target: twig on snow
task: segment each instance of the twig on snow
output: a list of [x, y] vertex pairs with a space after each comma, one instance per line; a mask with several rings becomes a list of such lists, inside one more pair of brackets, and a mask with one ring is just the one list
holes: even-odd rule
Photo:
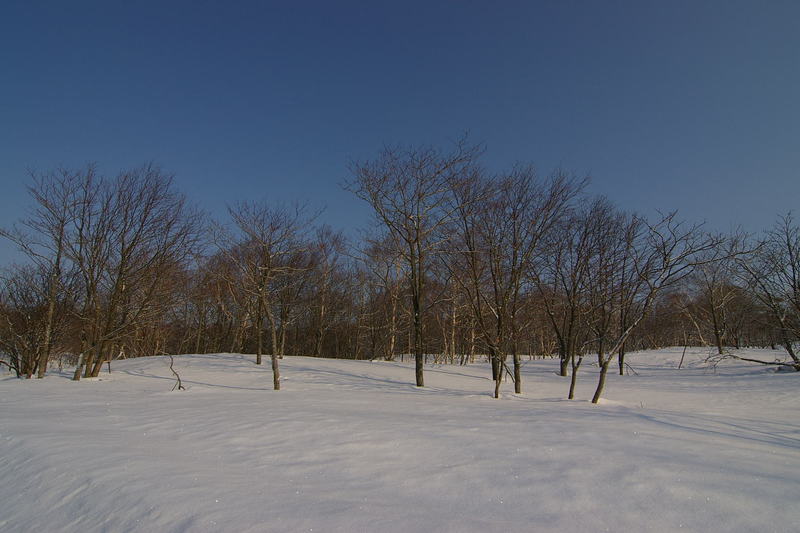
[[185, 388], [183, 387], [181, 379], [179, 375], [175, 370], [173, 366], [174, 364], [174, 359], [171, 354], [167, 354], [170, 359], [170, 369], [176, 378], [176, 383], [171, 391], [180, 390], [185, 390]]

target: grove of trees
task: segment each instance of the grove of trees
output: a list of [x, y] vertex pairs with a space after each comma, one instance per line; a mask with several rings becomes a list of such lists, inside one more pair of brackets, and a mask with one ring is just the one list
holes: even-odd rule
[[269, 354], [276, 388], [280, 388], [279, 359], [287, 355], [386, 360], [414, 358], [416, 386], [424, 386], [424, 363], [465, 364], [483, 359], [490, 362], [496, 398], [505, 379], [522, 392], [521, 366], [528, 357], [554, 357], [554, 370], [570, 378], [568, 397], [573, 398], [578, 373], [585, 360], [601, 368], [593, 402], [600, 400], [611, 365], [622, 375], [626, 370], [625, 352], [666, 346], [709, 345], [722, 357], [738, 357], [735, 347], [768, 346], [779, 350], [774, 360], [752, 362], [800, 370], [800, 227], [790, 213], [779, 217], [773, 227], [759, 235], [718, 235], [671, 212], [651, 218], [619, 208], [609, 199], [586, 193], [587, 180], [560, 170], [542, 176], [531, 166], [517, 165], [507, 172], [491, 175], [481, 164], [482, 148], [461, 139], [449, 151], [428, 146], [387, 148], [371, 160], [352, 163], [346, 188], [372, 208], [376, 223], [358, 239], [347, 239], [342, 232], [317, 222], [317, 215], [304, 205], [246, 201], [228, 207], [229, 224], [211, 220], [188, 202], [167, 174], [152, 164], [104, 177], [92, 166], [30, 175], [30, 215], [0, 232], [23, 252], [26, 260], [0, 270], [0, 363], [21, 378], [44, 377], [52, 364], [74, 366], [74, 379], [95, 376], [121, 358], [166, 354], [232, 352], [253, 354], [254, 365]]

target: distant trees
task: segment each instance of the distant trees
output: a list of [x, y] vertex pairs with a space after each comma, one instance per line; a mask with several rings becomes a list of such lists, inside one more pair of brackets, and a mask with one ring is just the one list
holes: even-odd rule
[[35, 374], [40, 378], [44, 376], [49, 357], [54, 345], [63, 335], [64, 317], [61, 311], [64, 305], [59, 293], [53, 294], [50, 289], [53, 283], [52, 273], [36, 265], [7, 267], [0, 275], [2, 286], [0, 290], [0, 352], [6, 355], [7, 360], [1, 361], [20, 377], [30, 378]]
[[377, 222], [360, 242], [348, 243], [342, 233], [315, 222], [315, 214], [299, 205], [246, 201], [228, 207], [229, 224], [209, 223], [174, 186], [170, 176], [151, 164], [106, 177], [91, 166], [32, 175], [29, 190], [34, 207], [27, 218], [0, 233], [25, 253], [26, 263], [0, 268], [0, 363], [19, 377], [43, 377], [54, 359], [74, 366], [73, 379], [95, 376], [115, 358], [159, 354], [224, 351], [253, 353], [256, 365], [270, 354], [274, 389], [280, 389], [279, 359], [285, 355], [392, 360], [414, 354], [416, 386], [424, 386], [424, 362], [465, 364], [483, 358], [490, 363], [495, 398], [506, 378], [513, 380], [515, 393], [522, 393], [524, 357], [557, 357], [557, 373], [570, 377], [568, 399], [575, 396], [578, 373], [587, 360], [599, 368], [594, 403], [604, 394], [608, 371], [613, 362], [624, 375], [626, 351], [678, 344], [711, 344], [720, 357], [740, 357], [731, 349], [751, 345], [782, 347], [788, 358], [754, 362], [800, 370], [797, 342], [800, 335], [800, 231], [791, 214], [783, 216], [758, 242], [740, 235], [715, 236], [671, 213], [653, 219], [625, 211], [605, 198], [584, 195], [584, 182], [559, 170], [544, 178], [524, 164], [492, 177], [480, 164], [482, 149], [461, 139], [448, 152], [431, 147], [385, 148], [375, 159], [352, 164], [349, 189], [372, 207]]

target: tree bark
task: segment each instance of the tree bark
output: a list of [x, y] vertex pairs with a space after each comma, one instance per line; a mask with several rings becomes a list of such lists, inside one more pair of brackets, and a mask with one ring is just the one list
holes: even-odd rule
[[278, 355], [274, 352], [271, 356], [271, 360], [273, 375], [273, 384], [274, 390], [280, 390], [280, 375], [278, 359]]
[[605, 385], [607, 373], [609, 365], [611, 359], [609, 357], [604, 363], [601, 367], [599, 379], [597, 388], [592, 399], [592, 404], [597, 404], [601, 396]]

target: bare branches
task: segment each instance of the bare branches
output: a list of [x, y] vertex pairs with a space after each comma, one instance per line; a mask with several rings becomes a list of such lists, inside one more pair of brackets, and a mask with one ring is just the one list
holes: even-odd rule
[[689, 343], [688, 332], [701, 342], [713, 337], [720, 353], [726, 345], [782, 345], [797, 364], [796, 344], [800, 336], [800, 229], [787, 214], [754, 246], [745, 235], [709, 235], [701, 225], [680, 220], [673, 211], [651, 219], [623, 211], [606, 199], [580, 196], [586, 182], [559, 170], [548, 176], [538, 176], [532, 166], [520, 165], [493, 177], [478, 165], [483, 148], [462, 138], [446, 151], [432, 147], [386, 147], [374, 160], [352, 163], [349, 189], [372, 207], [376, 221], [357, 258], [347, 253], [343, 234], [326, 227], [314, 228], [315, 215], [304, 205], [244, 201], [229, 207], [230, 227], [217, 224], [212, 233], [216, 251], [204, 250], [207, 229], [201, 216], [173, 186], [172, 176], [150, 164], [108, 178], [92, 167], [31, 175], [32, 210], [27, 218], [0, 233], [28, 254], [29, 265], [0, 272], [0, 350], [3, 362], [24, 377], [45, 374], [51, 356], [79, 361], [74, 377], [97, 375], [103, 363], [123, 348], [132, 357], [156, 353], [255, 352], [258, 364], [264, 352], [272, 355], [274, 388], [280, 388], [279, 357], [294, 354], [372, 359], [414, 353], [417, 385], [424, 385], [422, 366], [427, 357], [464, 363], [486, 353], [491, 361], [497, 395], [503, 375], [512, 374], [516, 392], [521, 392], [521, 355], [560, 356], [562, 374], [575, 376], [585, 356], [596, 351], [602, 375], [594, 399], [599, 400], [608, 366], [615, 357], [623, 374], [625, 350]]
[[346, 187], [371, 206], [378, 220], [398, 245], [397, 251], [404, 263], [412, 303], [416, 386], [424, 387], [423, 368], [423, 315], [426, 309], [426, 279], [429, 266], [428, 256], [437, 248], [436, 231], [448, 221], [457, 207], [449, 203], [450, 193], [456, 182], [477, 171], [477, 160], [483, 150], [480, 146], [470, 145], [465, 137], [456, 142], [452, 152], [445, 154], [433, 147], [405, 148], [386, 147], [376, 160], [351, 164], [352, 179]]
[[[299, 274], [310, 269], [312, 265], [310, 247], [305, 234], [309, 229], [315, 215], [308, 216], [305, 206], [296, 204], [290, 208], [255, 202], [241, 202], [227, 210], [234, 223], [236, 233], [220, 228], [217, 240], [220, 251], [235, 268], [230, 272], [238, 284], [238, 289], [244, 291], [253, 312], [253, 325], [256, 332], [256, 364], [262, 363], [264, 319], [268, 321], [271, 334], [271, 355], [274, 390], [280, 390], [280, 376], [278, 358], [283, 355], [284, 335], [290, 321], [288, 305], [299, 296], [304, 280]], [[228, 279], [228, 283], [232, 290], [234, 280]]]
[[793, 344], [800, 338], [800, 227], [795, 222], [791, 213], [780, 217], [773, 227], [765, 233], [764, 237], [751, 255], [741, 258], [736, 262], [742, 270], [742, 277], [753, 295], [769, 312], [769, 321], [778, 333], [781, 343], [795, 363], [800, 363], [800, 359]]

